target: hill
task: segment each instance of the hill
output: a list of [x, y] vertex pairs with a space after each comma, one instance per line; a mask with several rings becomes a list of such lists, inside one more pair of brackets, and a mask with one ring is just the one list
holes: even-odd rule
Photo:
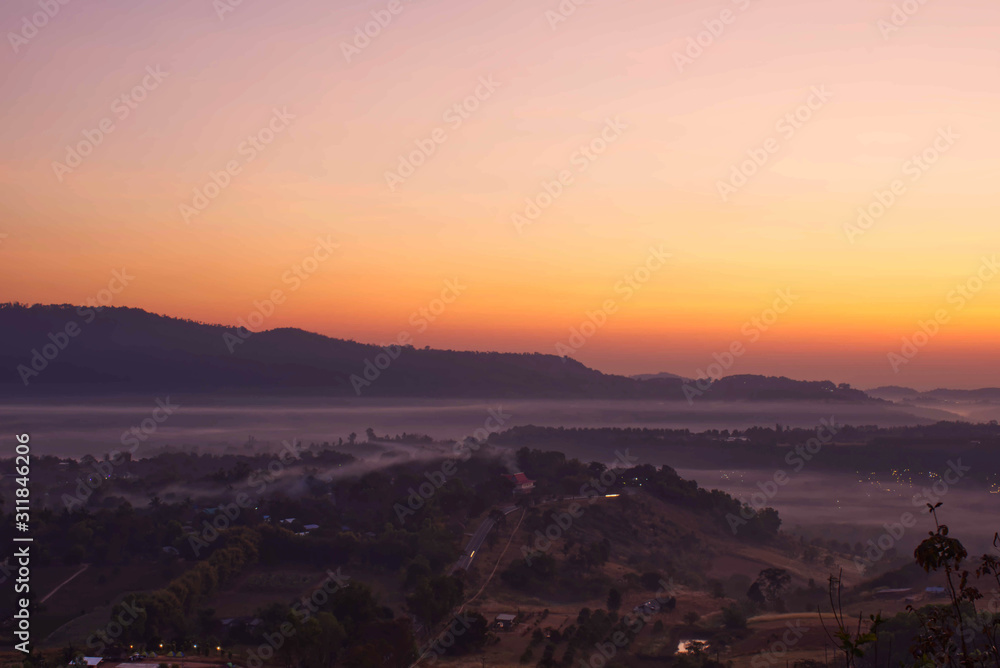
[[[18, 396], [48, 394], [123, 394], [137, 391], [263, 393], [300, 392], [332, 396], [546, 398], [687, 399], [685, 379], [660, 373], [645, 380], [603, 373], [570, 358], [551, 354], [480, 352], [416, 348], [411, 345], [381, 347], [285, 327], [254, 333], [244, 329], [163, 316], [128, 307], [96, 309], [66, 305], [38, 305], [0, 304], [0, 331], [4, 332], [0, 361], [0, 392]], [[810, 382], [783, 378], [743, 375], [719, 379], [697, 393], [697, 400], [828, 400], [858, 402], [877, 401], [858, 391], [826, 381]]]
[[[32, 391], [92, 391], [121, 393], [139, 390], [266, 392], [299, 391], [348, 396], [422, 396], [662, 397], [669, 388], [648, 386], [628, 378], [603, 374], [571, 359], [542, 354], [491, 353], [425, 349], [406, 346], [384, 349], [378, 346], [327, 337], [297, 329], [283, 328], [249, 334], [246, 330], [167, 317], [132, 308], [106, 308], [100, 313], [67, 305], [27, 307], [8, 305], [0, 307], [0, 327], [5, 342], [0, 357], [0, 387], [12, 392]], [[61, 333], [74, 330], [78, 333], [67, 340]]]
[[691, 382], [691, 379], [675, 374], [667, 372], [660, 372], [656, 373], [636, 374], [629, 377], [638, 380], [650, 380], [665, 379], [669, 380], [674, 379]]

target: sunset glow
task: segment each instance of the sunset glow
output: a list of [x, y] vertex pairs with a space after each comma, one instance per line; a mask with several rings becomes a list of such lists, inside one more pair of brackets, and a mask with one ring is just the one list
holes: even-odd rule
[[[666, 371], [694, 377], [737, 340], [747, 349], [728, 371], [875, 385], [977, 387], [996, 385], [998, 312], [996, 178], [1000, 171], [999, 6], [974, 0], [932, 1], [894, 19], [892, 2], [683, 1], [462, 3], [444, 0], [357, 3], [182, 0], [167, 3], [69, 1], [28, 39], [23, 27], [40, 5], [19, 0], [0, 7], [0, 24], [8, 34], [0, 106], [0, 274], [6, 302], [87, 303], [122, 269], [135, 278], [111, 303], [208, 322], [236, 325], [276, 288], [286, 294], [264, 328], [297, 327], [335, 337], [379, 344], [408, 329], [419, 347], [552, 353], [611, 299], [616, 307], [571, 356], [603, 372], [628, 374]], [[894, 369], [888, 355], [932, 328], [917, 356]], [[418, 315], [445, 291], [449, 280], [463, 286], [441, 314]], [[794, 297], [769, 324], [779, 290]]]

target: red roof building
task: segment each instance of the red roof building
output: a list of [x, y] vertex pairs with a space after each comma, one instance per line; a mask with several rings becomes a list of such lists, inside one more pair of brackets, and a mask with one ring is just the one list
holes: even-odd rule
[[524, 473], [520, 472], [512, 474], [504, 474], [503, 477], [515, 484], [514, 493], [527, 493], [534, 489], [535, 481], [528, 479]]

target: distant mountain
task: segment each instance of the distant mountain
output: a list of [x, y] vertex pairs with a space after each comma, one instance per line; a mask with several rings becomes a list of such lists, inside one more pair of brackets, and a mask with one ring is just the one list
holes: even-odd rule
[[675, 374], [667, 372], [658, 372], [660, 373], [642, 374], [638, 374], [630, 376], [632, 379], [644, 381], [649, 380], [667, 380], [678, 379], [684, 381], [691, 381], [691, 379]]
[[964, 402], [988, 402], [1000, 400], [1000, 388], [984, 388], [969, 390], [963, 390], [941, 388], [920, 394], [921, 397], [931, 397], [942, 400]]
[[919, 395], [919, 391], [912, 388], [891, 385], [889, 386], [882, 386], [865, 391], [869, 396], [892, 401], [899, 401]]
[[966, 403], [984, 403], [1000, 401], [1000, 388], [984, 388], [968, 390], [941, 388], [923, 392], [908, 387], [892, 386], [883, 386], [865, 391], [870, 396], [898, 402], [917, 403], [939, 403], [943, 402]]
[[782, 377], [770, 377], [755, 375], [735, 375], [719, 379], [711, 385], [710, 392], [712, 400], [787, 400], [791, 399], [806, 400], [863, 401], [881, 401], [870, 397], [863, 391], [851, 388], [846, 384], [836, 385], [829, 381], [800, 381]]
[[[40, 393], [92, 394], [131, 393], [136, 391], [261, 393], [300, 392], [333, 396], [547, 398], [686, 399], [685, 380], [670, 374], [654, 374], [648, 381], [608, 374], [587, 367], [572, 359], [550, 354], [475, 352], [405, 347], [392, 349], [286, 328], [252, 333], [240, 329], [163, 316], [125, 307], [106, 308], [99, 312], [86, 307], [0, 304], [0, 392], [14, 396], [36, 396]], [[862, 392], [829, 383], [743, 375], [721, 379], [700, 390], [695, 400], [792, 400], [875, 401]]]

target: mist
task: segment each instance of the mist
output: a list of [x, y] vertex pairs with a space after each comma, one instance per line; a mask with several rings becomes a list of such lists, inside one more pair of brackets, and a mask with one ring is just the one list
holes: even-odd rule
[[[839, 423], [890, 426], [926, 424], [941, 419], [955, 419], [951, 413], [930, 416], [889, 404], [835, 404], [820, 402], [694, 402], [590, 400], [421, 400], [282, 398], [255, 399], [243, 397], [171, 396], [169, 401], [180, 406], [149, 433], [140, 434], [137, 457], [162, 446], [197, 447], [200, 452], [221, 452], [244, 445], [251, 436], [265, 447], [278, 448], [283, 441], [328, 442], [347, 441], [351, 432], [362, 436], [369, 426], [378, 434], [422, 433], [439, 440], [460, 440], [483, 432], [492, 409], [502, 422], [500, 430], [526, 425], [577, 427], [639, 427], [702, 430], [715, 429], [743, 429], [755, 425], [772, 426], [776, 423], [794, 427], [812, 427], [835, 414]], [[36, 443], [42, 443], [46, 454], [73, 458], [123, 448], [123, 440], [131, 429], [140, 427], [154, 412], [157, 396], [144, 401], [103, 399], [100, 404], [83, 401], [48, 402], [44, 405], [21, 403], [0, 404], [0, 415], [11, 433], [29, 432]]]

